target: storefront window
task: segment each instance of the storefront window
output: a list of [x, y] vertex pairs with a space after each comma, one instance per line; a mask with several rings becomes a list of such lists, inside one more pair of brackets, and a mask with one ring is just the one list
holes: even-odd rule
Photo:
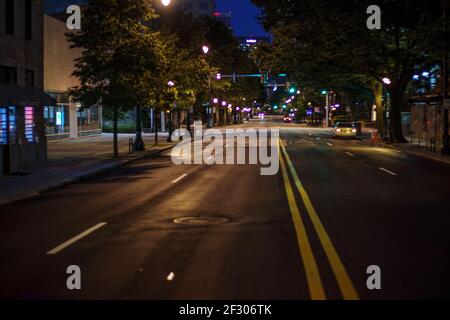
[[69, 132], [69, 105], [62, 105], [55, 106], [44, 106], [44, 119], [46, 131], [46, 135], [63, 134]]
[[78, 111], [78, 121], [79, 131], [81, 132], [86, 131], [90, 131], [99, 130], [101, 127], [100, 123], [100, 119], [98, 107], [91, 107], [89, 108], [80, 108]]
[[0, 108], [0, 144], [4, 145], [8, 143], [8, 119], [7, 108], [1, 107]]
[[28, 143], [34, 143], [34, 133], [35, 135], [34, 127], [34, 107], [30, 106], [26, 106], [25, 109], [25, 136], [27, 140]]
[[16, 144], [18, 143], [17, 130], [16, 109], [16, 107], [12, 106], [10, 106], [9, 109], [9, 134], [10, 144]]

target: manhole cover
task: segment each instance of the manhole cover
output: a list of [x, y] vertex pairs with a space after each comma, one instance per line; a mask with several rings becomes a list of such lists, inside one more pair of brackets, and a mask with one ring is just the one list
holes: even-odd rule
[[191, 225], [209, 225], [224, 224], [230, 221], [228, 220], [230, 219], [223, 217], [210, 217], [200, 216], [198, 217], [185, 217], [174, 219], [174, 223], [178, 224]]

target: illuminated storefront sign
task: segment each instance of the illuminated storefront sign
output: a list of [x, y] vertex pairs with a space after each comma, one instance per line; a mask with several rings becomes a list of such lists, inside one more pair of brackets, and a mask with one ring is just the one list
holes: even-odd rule
[[31, 106], [26, 106], [25, 109], [25, 135], [28, 143], [33, 143], [34, 141], [34, 108]]
[[8, 117], [7, 108], [0, 108], [0, 144], [8, 144]]

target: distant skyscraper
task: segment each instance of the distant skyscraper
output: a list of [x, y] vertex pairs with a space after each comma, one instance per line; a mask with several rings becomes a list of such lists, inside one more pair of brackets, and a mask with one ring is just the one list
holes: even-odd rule
[[271, 40], [269, 36], [256, 36], [258, 37], [252, 36], [247, 36], [243, 37], [237, 37], [240, 42], [240, 49], [244, 51], [251, 51], [251, 50], [256, 48], [259, 44], [264, 43], [270, 43]]
[[213, 16], [213, 15], [216, 10], [216, 5], [215, 0], [179, 0], [181, 5], [185, 10], [190, 12], [195, 15], [204, 15]]
[[232, 17], [231, 12], [227, 13], [217, 12], [217, 11], [213, 14], [216, 20], [221, 22], [230, 29], [232, 28], [231, 25], [231, 19]]

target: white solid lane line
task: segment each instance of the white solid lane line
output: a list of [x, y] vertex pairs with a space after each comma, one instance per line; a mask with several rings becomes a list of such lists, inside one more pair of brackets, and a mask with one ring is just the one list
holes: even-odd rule
[[54, 255], [71, 245], [90, 234], [106, 225], [107, 224], [106, 222], [102, 222], [90, 228], [65, 242], [51, 250], [46, 253], [48, 255]]
[[397, 174], [391, 171], [381, 167], [379, 169], [393, 176], [397, 176]]
[[352, 157], [356, 156], [355, 155], [349, 152], [345, 152], [346, 154]]
[[183, 174], [183, 175], [176, 179], [172, 181], [172, 184], [174, 184], [185, 178], [187, 175], [188, 174]]
[[333, 144], [329, 143], [327, 143], [328, 146], [333, 147]]
[[316, 137], [317, 140], [321, 140], [321, 138], [320, 137]]

